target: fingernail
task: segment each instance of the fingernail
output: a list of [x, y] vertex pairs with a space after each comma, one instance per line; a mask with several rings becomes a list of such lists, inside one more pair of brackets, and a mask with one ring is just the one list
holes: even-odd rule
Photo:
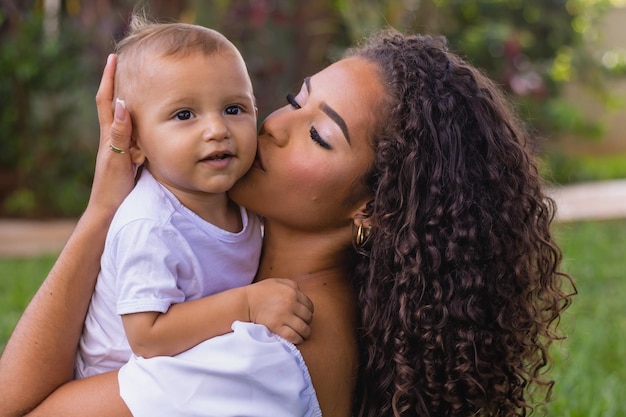
[[125, 121], [126, 114], [125, 109], [125, 101], [121, 99], [117, 98], [116, 97], [114, 116], [116, 121], [123, 122]]

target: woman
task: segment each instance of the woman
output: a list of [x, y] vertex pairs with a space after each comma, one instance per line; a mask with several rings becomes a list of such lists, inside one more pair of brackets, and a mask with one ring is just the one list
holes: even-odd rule
[[[426, 36], [406, 36], [390, 32], [371, 37], [370, 42], [304, 82], [300, 92], [265, 120], [259, 132], [258, 163], [231, 191], [232, 199], [265, 217], [265, 240], [258, 280], [273, 276], [292, 278], [315, 304], [311, 339], [299, 345], [325, 416], [418, 415], [422, 416], [523, 415], [544, 397], [530, 398], [530, 388], [549, 388], [552, 383], [540, 375], [548, 360], [548, 346], [558, 337], [555, 326], [571, 297], [560, 287], [572, 284], [568, 276], [558, 271], [560, 252], [549, 230], [555, 204], [543, 194], [526, 135], [495, 86], [478, 71], [448, 51], [443, 40]], [[108, 151], [108, 144], [127, 149], [129, 128], [120, 114], [109, 132], [112, 65], [107, 66], [98, 95], [101, 141], [92, 196], [87, 209], [67, 247], [20, 322], [1, 360], [0, 405], [11, 404], [15, 414], [34, 406], [60, 385], [32, 414], [124, 415], [124, 405], [119, 399], [115, 374], [69, 383], [75, 346], [93, 283], [106, 227], [117, 205], [132, 186], [131, 163]], [[85, 242], [98, 243], [97, 249], [87, 250]], [[35, 362], [38, 368], [24, 369]]]

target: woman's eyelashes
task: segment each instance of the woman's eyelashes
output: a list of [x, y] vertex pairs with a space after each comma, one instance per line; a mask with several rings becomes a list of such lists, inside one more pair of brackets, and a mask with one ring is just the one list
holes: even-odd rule
[[295, 99], [295, 97], [292, 93], [288, 93], [286, 97], [286, 99], [289, 104], [296, 109], [300, 109], [301, 107]]
[[328, 150], [332, 149], [328, 142], [325, 141], [319, 134], [313, 125], [310, 129], [310, 136], [313, 141], [323, 148]]
[[[329, 143], [324, 140], [320, 135], [315, 127], [311, 125], [311, 129], [309, 129], [309, 135], [311, 135], [311, 139], [320, 146], [325, 149], [332, 149]], [[295, 109], [300, 109], [302, 108], [296, 100], [296, 97], [291, 93], [287, 93], [287, 103]]]
[[[311, 139], [317, 144], [323, 148], [328, 150], [332, 149], [329, 143], [324, 140], [319, 134], [315, 127], [312, 126], [309, 131]], [[286, 97], [287, 102], [295, 109], [301, 109], [301, 107], [297, 101], [296, 101], [295, 97], [292, 93], [288, 93]]]

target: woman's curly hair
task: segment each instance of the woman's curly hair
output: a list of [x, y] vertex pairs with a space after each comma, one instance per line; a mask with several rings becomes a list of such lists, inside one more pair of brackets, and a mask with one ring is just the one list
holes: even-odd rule
[[369, 243], [357, 265], [354, 280], [362, 314], [359, 335], [362, 365], [356, 407], [361, 416], [522, 416], [534, 409], [533, 386], [542, 396], [539, 403], [549, 398], [553, 381], [545, 379], [544, 371], [549, 362], [548, 349], [552, 341], [561, 337], [556, 328], [562, 311], [567, 307], [576, 288], [568, 275], [558, 270], [562, 255], [549, 229], [555, 210], [554, 202], [543, 193], [540, 177], [524, 130], [498, 88], [487, 77], [447, 49], [445, 38], [426, 36], [407, 36], [386, 30], [349, 54], [374, 62], [388, 91], [387, 112], [374, 139], [376, 157], [369, 181], [374, 197], [368, 208], [372, 228]]

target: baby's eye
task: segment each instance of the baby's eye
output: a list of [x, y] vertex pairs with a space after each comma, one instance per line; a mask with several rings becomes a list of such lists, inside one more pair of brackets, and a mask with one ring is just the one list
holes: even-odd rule
[[228, 115], [238, 115], [244, 112], [243, 108], [241, 106], [237, 105], [230, 105], [232, 106], [228, 106], [225, 110], [225, 113]]
[[179, 120], [188, 120], [193, 118], [194, 116], [192, 112], [188, 110], [180, 110], [182, 111], [178, 111], [175, 115], [175, 118]]

